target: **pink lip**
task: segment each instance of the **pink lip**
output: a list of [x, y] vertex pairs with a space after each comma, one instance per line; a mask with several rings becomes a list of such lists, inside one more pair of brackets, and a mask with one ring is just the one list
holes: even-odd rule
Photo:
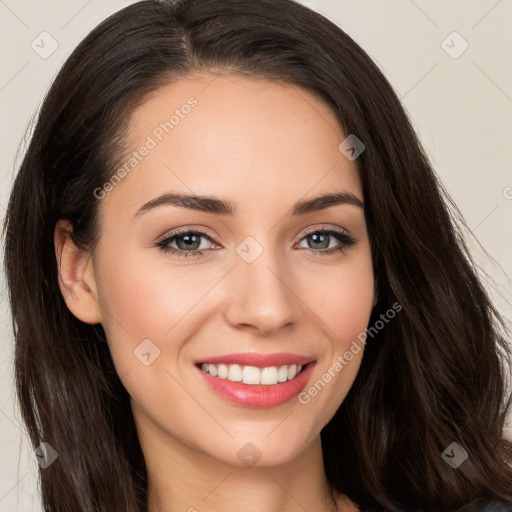
[[211, 389], [227, 400], [240, 406], [258, 408], [263, 408], [276, 406], [287, 402], [299, 394], [306, 385], [315, 365], [315, 360], [306, 365], [303, 369], [294, 379], [273, 385], [249, 385], [242, 382], [234, 382], [216, 377], [204, 372], [196, 365], [195, 368], [202, 376]]
[[254, 366], [260, 368], [272, 366], [288, 365], [297, 364], [304, 365], [314, 360], [314, 358], [290, 353], [276, 353], [270, 354], [248, 353], [237, 353], [220, 356], [210, 357], [196, 361], [196, 364], [208, 363], [215, 364], [238, 364], [244, 366]]

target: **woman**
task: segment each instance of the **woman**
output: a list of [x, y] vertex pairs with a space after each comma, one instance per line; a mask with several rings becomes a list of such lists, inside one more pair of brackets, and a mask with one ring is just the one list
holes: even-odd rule
[[502, 434], [506, 415], [505, 377], [510, 365], [505, 326], [478, 279], [461, 234], [462, 221], [438, 181], [392, 88], [363, 50], [331, 21], [291, 0], [183, 0], [175, 2], [147, 0], [125, 7], [91, 32], [65, 63], [44, 102], [32, 140], [12, 190], [6, 221], [6, 265], [16, 342], [16, 377], [18, 396], [31, 439], [41, 458], [42, 495], [45, 511], [159, 511], [180, 510], [313, 511], [507, 510], [512, 504], [512, 445]]

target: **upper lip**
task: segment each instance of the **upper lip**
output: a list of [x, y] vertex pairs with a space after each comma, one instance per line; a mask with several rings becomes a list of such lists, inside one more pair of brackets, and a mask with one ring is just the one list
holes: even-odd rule
[[297, 364], [304, 365], [315, 360], [314, 358], [290, 353], [277, 353], [263, 354], [250, 352], [252, 353], [238, 353], [209, 357], [202, 359], [196, 361], [196, 364], [206, 363], [215, 364], [238, 364], [244, 366], [253, 366], [262, 368], [272, 366]]

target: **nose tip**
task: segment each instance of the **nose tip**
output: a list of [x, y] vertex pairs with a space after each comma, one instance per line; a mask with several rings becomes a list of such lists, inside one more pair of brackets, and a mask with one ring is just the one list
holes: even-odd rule
[[226, 319], [233, 327], [248, 329], [263, 335], [268, 335], [296, 321], [298, 311], [295, 296], [286, 280], [290, 279], [281, 268], [279, 272], [274, 271], [270, 265], [269, 259], [261, 256], [251, 263], [242, 262], [235, 270], [231, 279], [231, 291], [226, 312]]

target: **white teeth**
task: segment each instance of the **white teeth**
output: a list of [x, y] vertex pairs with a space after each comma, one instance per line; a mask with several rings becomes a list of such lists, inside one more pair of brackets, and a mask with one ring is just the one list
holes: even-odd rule
[[259, 368], [251, 366], [244, 366], [243, 369], [243, 382], [246, 384], [251, 384], [255, 385], [260, 384], [261, 374]]
[[260, 368], [253, 366], [241, 366], [237, 364], [211, 364], [203, 363], [201, 367], [204, 372], [216, 377], [229, 380], [235, 382], [242, 382], [249, 385], [274, 385], [291, 380], [299, 374], [304, 366], [293, 364]]
[[220, 378], [226, 379], [228, 375], [228, 367], [224, 364], [219, 364], [217, 368], [217, 376]]
[[263, 368], [261, 371], [261, 384], [270, 385], [274, 385], [278, 383], [278, 371], [277, 367], [266, 367], [268, 368]]
[[288, 381], [288, 371], [287, 366], [281, 366], [278, 371], [278, 382], [285, 382], [287, 379]]
[[236, 382], [242, 381], [243, 376], [241, 367], [237, 364], [233, 364], [228, 366], [228, 372], [227, 379]]

